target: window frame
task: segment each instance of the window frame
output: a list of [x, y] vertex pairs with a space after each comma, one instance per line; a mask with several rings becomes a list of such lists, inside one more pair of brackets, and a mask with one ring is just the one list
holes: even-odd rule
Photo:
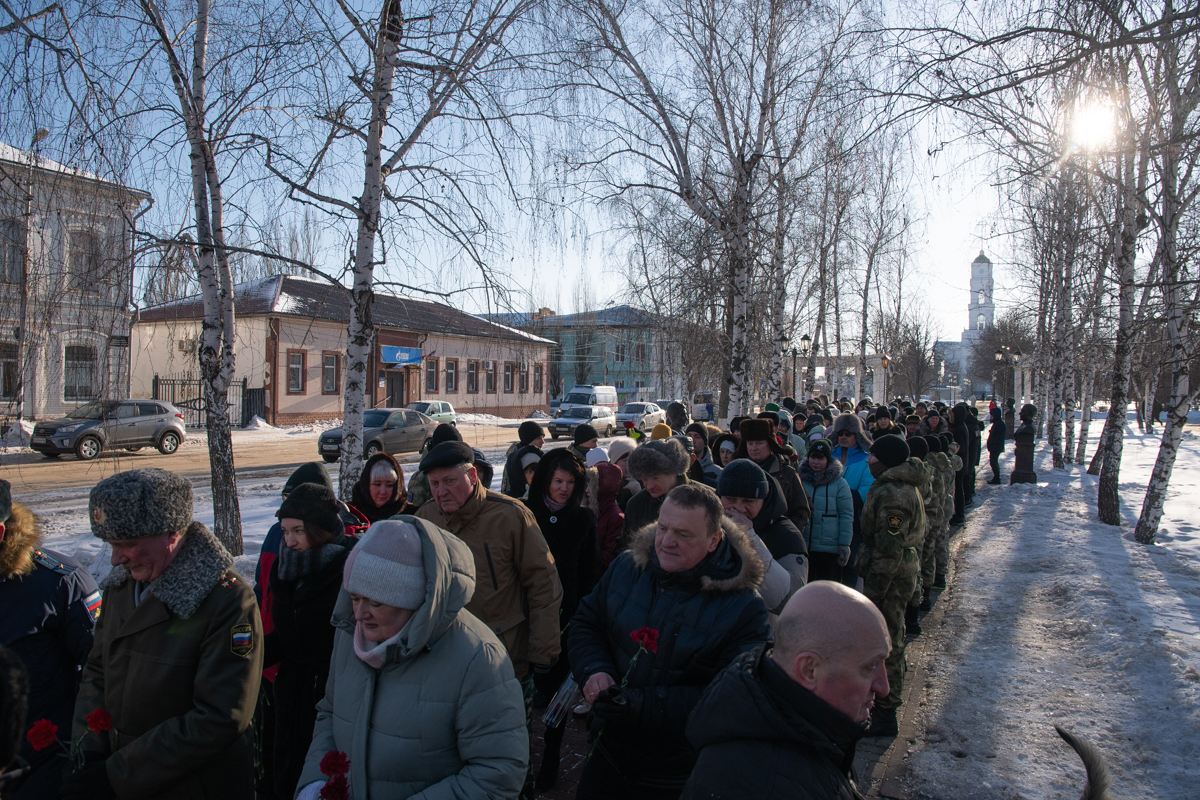
[[614, 345], [614, 357], [613, 359], [615, 363], [624, 363], [626, 359], [627, 349], [627, 345], [624, 343], [618, 343]]
[[[20, 349], [17, 342], [0, 342], [0, 400], [15, 400], [17, 395], [17, 387], [21, 384], [20, 377], [19, 363]], [[8, 390], [5, 386], [6, 378], [9, 385]]]
[[494, 359], [489, 362], [491, 366], [484, 369], [485, 377], [485, 389], [488, 394], [497, 394], [497, 375], [496, 362]]
[[0, 219], [0, 234], [4, 227], [11, 225], [13, 236], [10, 240], [5, 234], [0, 236], [0, 283], [6, 283], [16, 285], [21, 284], [24, 265], [26, 244], [25, 225], [19, 218]]
[[515, 379], [516, 365], [512, 362], [504, 362], [503, 383], [504, 393], [509, 394], [514, 393], [516, 380]]
[[428, 393], [439, 393], [439, 359], [435, 357], [425, 358], [426, 362], [426, 384], [425, 391]]
[[643, 343], [635, 344], [634, 353], [634, 362], [636, 363], [643, 364], [647, 362], [647, 346]]
[[[78, 228], [69, 230], [67, 246], [67, 273], [69, 284], [66, 289], [84, 293], [99, 294], [102, 276], [104, 236], [101, 232], [91, 229]], [[81, 242], [90, 241], [94, 243], [95, 249], [86, 255], [92, 256], [92, 261], [87, 267], [86, 274], [81, 274], [77, 267], [77, 256], [82, 250], [76, 246], [77, 240]]]
[[480, 364], [478, 360], [470, 359], [467, 363], [467, 386], [466, 393], [471, 394], [479, 394], [479, 376]]
[[[93, 400], [98, 396], [95, 385], [98, 371], [98, 352], [95, 346], [77, 342], [63, 345], [63, 396], [64, 402], [85, 402]], [[88, 388], [87, 396], [80, 396], [78, 392], [73, 395], [67, 394], [68, 384], [67, 380], [69, 369], [78, 370], [80, 364], [88, 363], [91, 373]], [[78, 359], [70, 362], [67, 357], [68, 351], [74, 349], [80, 349], [90, 351], [90, 361], [86, 362]], [[78, 389], [79, 385], [77, 380], [71, 387]], [[69, 367], [68, 364], [74, 364], [74, 367]]]
[[533, 390], [534, 394], [540, 394], [543, 390], [543, 366], [540, 364], [534, 364], [534, 386]]
[[[341, 364], [340, 351], [322, 351], [321, 380], [321, 394], [331, 396], [340, 394], [341, 379], [340, 378]], [[327, 373], [328, 366], [327, 359], [333, 358], [334, 373], [333, 390], [326, 390], [325, 378]]]
[[529, 366], [527, 362], [518, 371], [518, 392], [523, 395], [529, 393]]
[[[287, 348], [285, 356], [286, 394], [302, 396], [307, 394], [307, 351], [303, 349]], [[299, 377], [299, 389], [292, 389], [292, 358], [295, 354], [300, 356]]]
[[458, 359], [453, 359], [447, 358], [445, 361], [445, 393], [454, 394], [458, 392]]

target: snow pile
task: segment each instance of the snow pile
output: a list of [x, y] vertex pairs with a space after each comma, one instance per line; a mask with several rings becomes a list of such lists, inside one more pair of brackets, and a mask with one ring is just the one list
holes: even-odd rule
[[22, 419], [18, 425], [6, 421], [7, 430], [2, 438], [0, 436], [0, 448], [9, 453], [20, 453], [34, 452], [28, 447], [35, 424], [31, 421]]
[[250, 421], [242, 429], [248, 431], [269, 430], [277, 430], [258, 415], [254, 415]]
[[[1038, 443], [1038, 485], [981, 486], [967, 524], [951, 543], [958, 553], [950, 588], [939, 601], [946, 604], [945, 625], [936, 636], [920, 717], [926, 732], [913, 744], [908, 780], [914, 796], [970, 798], [1078, 798], [1084, 779], [1079, 758], [1055, 735], [1055, 723], [1098, 744], [1113, 771], [1115, 797], [1196, 798], [1195, 762], [1200, 753], [1200, 570], [1193, 559], [1195, 538], [1177, 553], [1166, 547], [1141, 546], [1130, 539], [1159, 440], [1127, 434], [1122, 474], [1123, 528], [1106, 527], [1096, 517], [1094, 481], [1077, 466], [1067, 473], [1051, 473], [1044, 441]], [[1195, 438], [1189, 436], [1181, 448], [1163, 527], [1176, 531], [1189, 527], [1200, 496], [1196, 483], [1200, 460]], [[1006, 481], [1012, 463], [1011, 451], [1001, 464]]]
[[538, 420], [542, 420], [553, 419], [553, 417], [546, 413], [539, 410], [535, 410], [530, 416], [531, 419]]

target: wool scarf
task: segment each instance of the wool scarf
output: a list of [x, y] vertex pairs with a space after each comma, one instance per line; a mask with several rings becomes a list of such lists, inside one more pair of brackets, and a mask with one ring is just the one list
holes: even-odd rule
[[278, 560], [277, 574], [280, 580], [291, 581], [318, 572], [337, 558], [346, 550], [345, 546], [330, 542], [321, 546], [298, 552], [285, 545], [281, 548]]

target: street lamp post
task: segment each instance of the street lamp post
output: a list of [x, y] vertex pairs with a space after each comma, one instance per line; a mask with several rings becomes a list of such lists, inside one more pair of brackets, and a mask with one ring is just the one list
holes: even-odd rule
[[[806, 360], [806, 371], [808, 367], [808, 361], [810, 357], [812, 339], [809, 335], [805, 334], [800, 339], [801, 346], [800, 353]], [[804, 379], [800, 377], [799, 384], [799, 393], [794, 396], [795, 400], [799, 401], [804, 391]], [[792, 352], [795, 356], [795, 351]]]
[[793, 347], [791, 353], [793, 361], [793, 373], [792, 390], [791, 394], [794, 400], [797, 396], [796, 392], [797, 382], [797, 377], [796, 373], [797, 369], [797, 360], [798, 352], [797, 348]]
[[32, 176], [37, 157], [37, 145], [49, 135], [49, 130], [45, 128], [38, 128], [31, 139], [27, 177], [27, 192], [21, 274], [20, 281], [18, 347], [17, 359], [18, 373], [15, 389], [16, 397], [15, 414], [18, 431], [18, 436], [22, 435], [20, 424], [23, 417], [24, 385], [24, 378], [27, 371], [28, 336], [27, 331], [30, 260], [30, 234], [33, 197]]
[[888, 402], [887, 394], [889, 388], [888, 372], [888, 368], [890, 364], [890, 358], [886, 355], [882, 355], [880, 359], [882, 378], [883, 376], [883, 390], [879, 392], [880, 396], [877, 400], [887, 406]]

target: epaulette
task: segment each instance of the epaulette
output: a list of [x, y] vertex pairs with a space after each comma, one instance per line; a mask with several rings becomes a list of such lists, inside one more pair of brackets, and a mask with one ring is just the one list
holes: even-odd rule
[[39, 549], [35, 549], [30, 556], [35, 563], [64, 575], [69, 575], [73, 574], [76, 568], [63, 562]]

